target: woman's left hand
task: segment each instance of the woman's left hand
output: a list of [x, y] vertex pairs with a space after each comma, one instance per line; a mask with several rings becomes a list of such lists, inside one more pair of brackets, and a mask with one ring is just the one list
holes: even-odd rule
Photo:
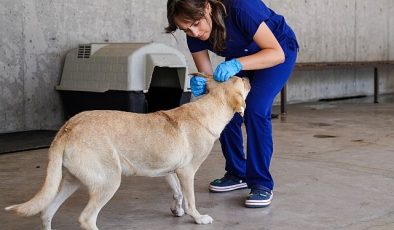
[[242, 64], [236, 59], [231, 59], [233, 60], [223, 62], [217, 66], [216, 70], [214, 72], [214, 76], [213, 76], [216, 81], [221, 82], [227, 81], [228, 79], [236, 74], [242, 70]]

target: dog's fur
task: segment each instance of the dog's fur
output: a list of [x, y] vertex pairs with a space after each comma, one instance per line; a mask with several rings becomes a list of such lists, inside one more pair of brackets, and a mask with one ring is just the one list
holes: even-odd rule
[[202, 215], [196, 210], [194, 192], [194, 175], [211, 150], [215, 141], [236, 112], [243, 113], [245, 106], [245, 99], [250, 89], [249, 80], [236, 77], [232, 77], [229, 81], [219, 84], [209, 80], [208, 87], [209, 93], [197, 100], [168, 111], [160, 111], [148, 114], [140, 114], [116, 111], [93, 111], [83, 112], [71, 118], [58, 132], [49, 149], [49, 160], [46, 179], [42, 188], [32, 199], [24, 203], [5, 208], [24, 216], [31, 216], [40, 212], [44, 229], [51, 230], [51, 219], [62, 203], [77, 190], [80, 185], [86, 186], [89, 192], [90, 200], [78, 219], [83, 229], [97, 229], [96, 222], [97, 216], [102, 207], [110, 200], [119, 187], [121, 180], [121, 175], [133, 175], [154, 177], [159, 176], [166, 176], [167, 180], [174, 191], [174, 199], [171, 209], [175, 216], [181, 216], [185, 213], [182, 207], [183, 193], [185, 200], [185, 209], [187, 214], [191, 215], [197, 224], [208, 224], [214, 221], [209, 215]]

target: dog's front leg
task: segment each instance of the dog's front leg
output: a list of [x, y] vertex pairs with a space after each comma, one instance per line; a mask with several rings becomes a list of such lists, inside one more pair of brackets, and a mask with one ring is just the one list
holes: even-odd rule
[[173, 215], [179, 217], [184, 215], [184, 210], [182, 207], [183, 196], [180, 185], [179, 186], [179, 181], [176, 174], [174, 173], [171, 174], [166, 176], [166, 179], [172, 189], [174, 193], [173, 196], [173, 200], [174, 198], [171, 208], [171, 212], [172, 210]]
[[195, 171], [191, 169], [193, 168], [191, 167], [185, 167], [185, 168], [177, 170], [177, 172], [176, 173], [178, 177], [180, 182], [181, 188], [183, 192], [185, 200], [185, 205], [186, 213], [194, 218], [195, 222], [198, 224], [210, 224], [214, 221], [213, 220], [209, 215], [201, 215], [197, 210], [195, 205], [194, 186], [194, 179]]

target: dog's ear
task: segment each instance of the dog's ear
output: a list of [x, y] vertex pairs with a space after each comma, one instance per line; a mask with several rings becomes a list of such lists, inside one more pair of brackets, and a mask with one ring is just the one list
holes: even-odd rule
[[208, 78], [207, 87], [207, 92], [210, 92], [211, 91], [218, 86], [219, 83], [216, 81], [212, 79], [214, 78], [210, 78], [209, 80]]
[[232, 92], [230, 99], [230, 105], [233, 109], [234, 111], [238, 113], [243, 117], [246, 106], [245, 100], [240, 92]]
[[207, 79], [207, 84], [206, 89], [207, 87], [207, 92], [209, 92], [213, 90], [213, 89], [217, 87], [218, 83], [219, 82], [217, 82], [213, 79], [213, 75], [209, 75], [204, 73], [196, 72], [192, 73], [191, 74], [191, 75], [203, 77]]

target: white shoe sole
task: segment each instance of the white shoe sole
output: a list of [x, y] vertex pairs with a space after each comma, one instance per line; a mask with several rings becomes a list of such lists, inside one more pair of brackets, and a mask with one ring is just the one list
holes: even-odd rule
[[261, 208], [266, 207], [270, 205], [273, 197], [273, 196], [272, 194], [269, 200], [246, 200], [245, 202], [245, 206], [249, 208]]

